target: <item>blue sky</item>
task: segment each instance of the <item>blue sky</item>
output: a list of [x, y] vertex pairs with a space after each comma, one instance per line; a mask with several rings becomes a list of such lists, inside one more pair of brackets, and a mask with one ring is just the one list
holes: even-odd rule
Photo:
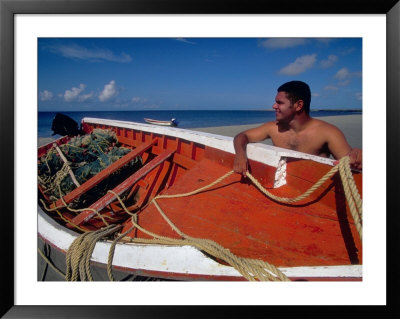
[[278, 87], [287, 81], [300, 80], [309, 83], [312, 93], [311, 109], [362, 109], [362, 38], [357, 38], [38, 38], [38, 111], [80, 111], [167, 110], [254, 110], [271, 109]]

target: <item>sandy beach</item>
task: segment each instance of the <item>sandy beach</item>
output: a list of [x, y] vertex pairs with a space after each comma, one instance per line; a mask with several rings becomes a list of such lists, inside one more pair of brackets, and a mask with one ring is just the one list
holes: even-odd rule
[[[319, 119], [323, 120], [332, 124], [338, 127], [345, 135], [347, 140], [352, 147], [362, 148], [362, 115], [347, 115], [343, 116], [334, 116], [320, 117]], [[241, 125], [229, 126], [210, 127], [202, 128], [195, 128], [191, 130], [193, 130], [215, 134], [233, 137], [237, 134], [241, 132], [250, 128], [256, 127], [262, 124], [262, 123], [258, 124]], [[50, 142], [56, 138], [53, 137], [44, 137], [38, 139], [38, 146], [44, 145]], [[266, 144], [272, 145], [271, 140], [266, 140], [262, 142]]]
[[[350, 146], [355, 147], [362, 148], [362, 115], [346, 115], [344, 116], [338, 116], [316, 117], [338, 127], [344, 134]], [[210, 127], [204, 128], [197, 128], [193, 129], [193, 130], [233, 137], [237, 134], [245, 130], [259, 126], [264, 123], [258, 124], [243, 125], [233, 126]], [[263, 143], [273, 145], [270, 139], [263, 141]]]

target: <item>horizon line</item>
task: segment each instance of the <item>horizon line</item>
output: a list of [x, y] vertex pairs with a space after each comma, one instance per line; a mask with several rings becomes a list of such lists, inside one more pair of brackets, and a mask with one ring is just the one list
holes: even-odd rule
[[[53, 113], [62, 112], [137, 112], [135, 111], [141, 112], [146, 111], [150, 112], [169, 111], [259, 111], [274, 112], [274, 109], [156, 109], [158, 110], [152, 109], [150, 110], [144, 109], [140, 110], [52, 110], [48, 110], [42, 111], [38, 110], [38, 113], [43, 112], [55, 112]], [[327, 109], [323, 108], [311, 108], [310, 111], [353, 111], [362, 112], [362, 108], [342, 108], [338, 109], [332, 108]]]

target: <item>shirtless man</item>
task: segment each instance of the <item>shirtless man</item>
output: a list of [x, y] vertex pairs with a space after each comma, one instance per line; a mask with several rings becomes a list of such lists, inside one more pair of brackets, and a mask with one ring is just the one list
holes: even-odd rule
[[336, 127], [326, 122], [310, 117], [309, 113], [310, 109], [311, 94], [309, 86], [305, 83], [300, 81], [291, 81], [279, 86], [273, 107], [276, 117], [276, 121], [268, 122], [258, 127], [247, 130], [236, 135], [234, 139], [234, 146], [236, 154], [234, 164], [234, 171], [245, 176], [248, 169], [248, 161], [246, 153], [246, 147], [248, 143], [261, 141], [270, 137], [274, 146], [290, 149], [306, 153], [324, 157], [328, 157], [331, 155], [337, 160], [347, 155], [350, 155], [350, 164], [352, 168], [362, 170], [362, 150], [357, 148], [351, 148], [342, 132]]

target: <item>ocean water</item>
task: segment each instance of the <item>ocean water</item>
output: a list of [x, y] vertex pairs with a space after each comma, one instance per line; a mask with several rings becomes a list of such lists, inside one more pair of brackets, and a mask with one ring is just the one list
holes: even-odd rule
[[[178, 127], [188, 129], [195, 128], [221, 126], [236, 125], [256, 124], [274, 120], [275, 116], [274, 112], [268, 111], [236, 111], [211, 110], [177, 111], [168, 110], [164, 111], [102, 111], [80, 112], [59, 112], [70, 117], [80, 124], [82, 117], [89, 117], [129, 121], [145, 123], [144, 118], [150, 118], [160, 120], [169, 120], [172, 118], [176, 118], [178, 122]], [[48, 137], [52, 135], [51, 125], [56, 112], [38, 112], [38, 137]], [[311, 111], [311, 116], [319, 117], [328, 116], [337, 116], [353, 114], [361, 114], [361, 111], [329, 110], [321, 110], [317, 111]]]

